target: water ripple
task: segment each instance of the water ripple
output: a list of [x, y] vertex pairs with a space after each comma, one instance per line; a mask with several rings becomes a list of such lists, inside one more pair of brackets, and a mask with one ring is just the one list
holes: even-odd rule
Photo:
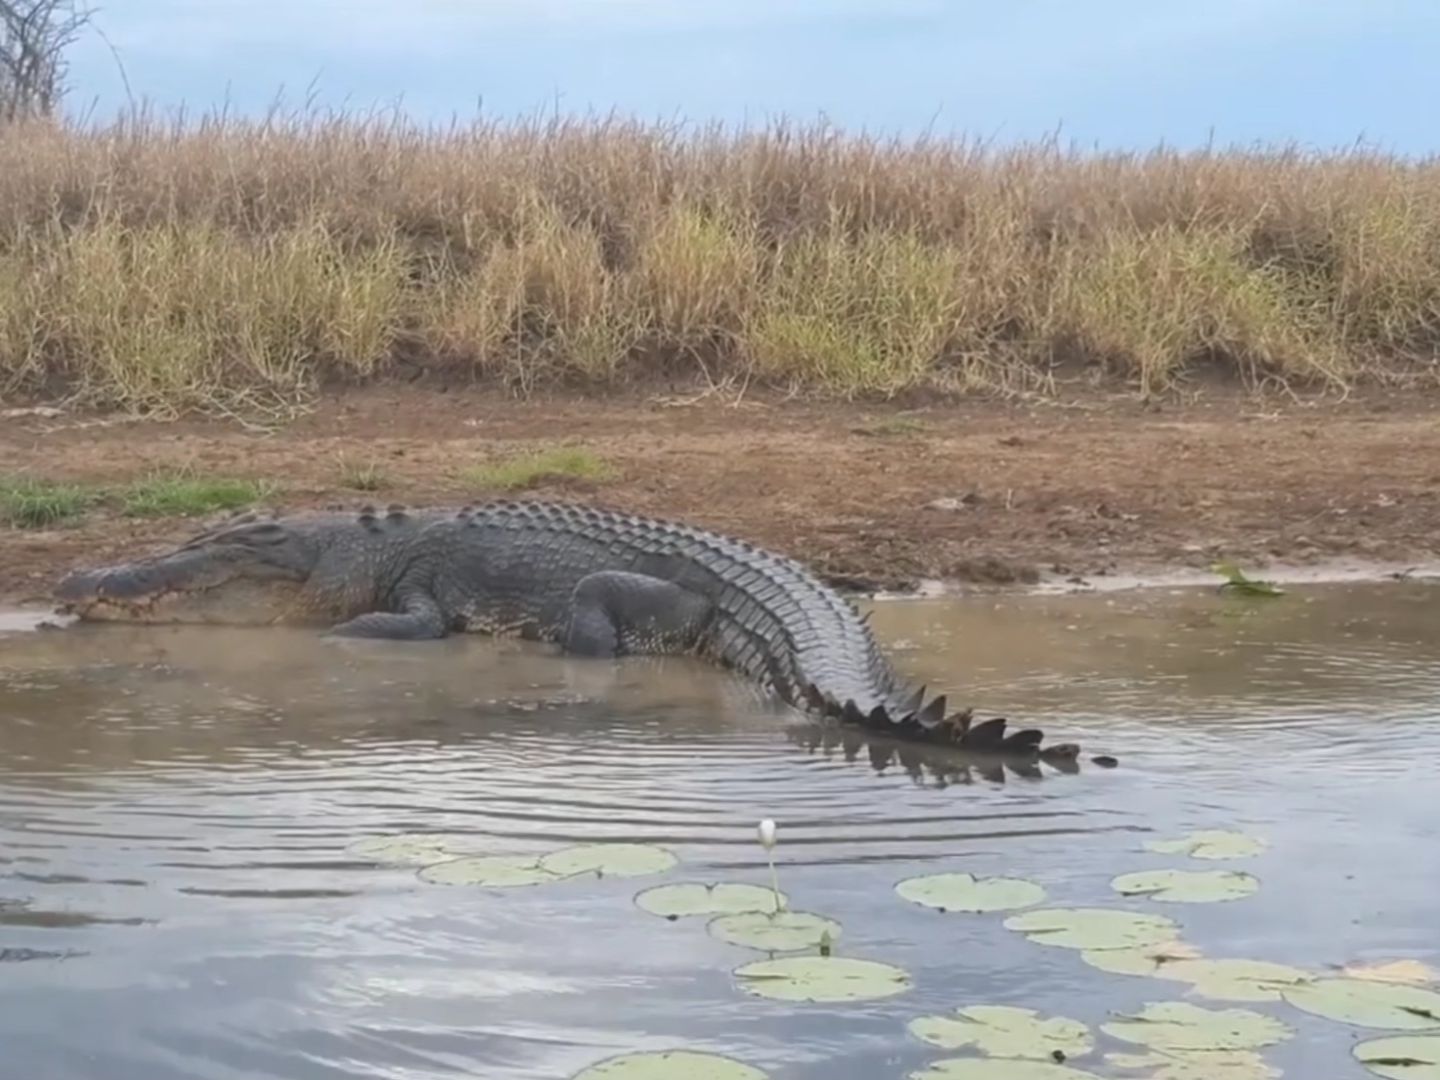
[[[1155, 864], [1143, 841], [1203, 826], [1261, 828], [1270, 840], [1261, 893], [1243, 905], [1183, 913], [1188, 934], [1220, 953], [1303, 963], [1343, 962], [1360, 951], [1431, 950], [1434, 834], [1425, 794], [1440, 736], [1435, 632], [1421, 603], [1349, 592], [1299, 605], [1219, 611], [1208, 597], [882, 605], [874, 621], [882, 635], [921, 643], [905, 656], [915, 675], [951, 687], [961, 671], [977, 705], [1121, 757], [1120, 769], [1026, 774], [905, 748], [824, 736], [691, 663], [575, 665], [526, 648], [468, 642], [357, 652], [323, 647], [306, 635], [148, 631], [10, 638], [0, 671], [0, 1040], [17, 1075], [203, 1080], [493, 1076], [555, 1080], [618, 1051], [682, 1042], [738, 1056], [796, 1080], [903, 1075], [934, 1057], [902, 1031], [918, 1011], [947, 1011], [974, 995], [1100, 1020], [1146, 987], [1100, 981], [1061, 952], [1028, 946], [989, 919], [950, 921], [893, 896], [901, 877], [951, 869], [1030, 876], [1059, 900], [1113, 905], [1112, 874]], [[664, 844], [682, 860], [675, 878], [770, 879], [753, 831], [762, 816], [781, 822], [780, 881], [797, 905], [841, 920], [845, 952], [902, 964], [917, 980], [905, 998], [829, 1010], [762, 1005], [733, 986], [729, 971], [752, 954], [639, 912], [632, 897], [650, 881], [588, 880], [510, 893], [426, 886], [411, 867], [377, 867], [346, 850], [360, 836], [431, 832], [474, 851], [533, 854], [602, 839]], [[1317, 1031], [1285, 1061], [1288, 1072], [1350, 1080], [1344, 1039]]]

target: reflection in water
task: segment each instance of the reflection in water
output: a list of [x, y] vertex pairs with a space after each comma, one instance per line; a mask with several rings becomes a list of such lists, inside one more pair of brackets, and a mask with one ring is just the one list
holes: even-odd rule
[[[428, 644], [334, 643], [302, 631], [89, 628], [0, 638], [0, 1076], [124, 1080], [382, 1077], [564, 1077], [611, 1053], [681, 1044], [734, 1055], [791, 1080], [900, 1077], [941, 1055], [904, 1033], [907, 1019], [977, 1003], [1019, 1004], [1101, 1023], [1109, 1011], [1177, 997], [1182, 986], [1107, 975], [1004, 930], [999, 918], [942, 916], [894, 897], [901, 877], [952, 869], [1030, 877], [1058, 903], [1164, 910], [1208, 953], [1314, 966], [1405, 955], [1436, 962], [1432, 782], [1440, 667], [1433, 585], [1308, 587], [1277, 603], [1222, 599], [1206, 591], [880, 603], [873, 621], [909, 673], [985, 715], [999, 713], [1086, 748], [1078, 770], [1030, 769], [827, 730], [763, 702], [746, 686], [690, 661], [572, 662], [523, 643], [460, 639]], [[741, 994], [728, 972], [756, 955], [638, 911], [632, 895], [655, 880], [584, 880], [507, 893], [423, 885], [411, 870], [373, 867], [344, 850], [359, 836], [419, 832], [457, 837], [474, 850], [517, 855], [606, 838], [666, 845], [683, 861], [668, 880], [769, 880], [753, 826], [763, 816], [780, 822], [779, 879], [795, 905], [842, 922], [841, 952], [905, 966], [916, 986], [896, 999], [842, 1006], [786, 1006]], [[1143, 851], [1144, 839], [1208, 827], [1256, 829], [1272, 846], [1250, 865], [1263, 887], [1246, 901], [1181, 910], [1112, 894], [1115, 873], [1176, 864]], [[1346, 1027], [1265, 1004], [1300, 1034], [1271, 1057], [1291, 1074], [1359, 1080]], [[1094, 768], [1091, 753], [1115, 753], [1119, 769]]]

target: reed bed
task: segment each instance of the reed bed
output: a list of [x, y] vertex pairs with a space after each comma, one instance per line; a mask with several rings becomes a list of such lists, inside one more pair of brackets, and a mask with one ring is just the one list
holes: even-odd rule
[[65, 398], [88, 406], [167, 415], [301, 408], [322, 385], [373, 380], [420, 364], [529, 393], [547, 385], [605, 389], [691, 375], [714, 385], [757, 382], [811, 394], [870, 398], [913, 392], [1049, 392], [1063, 378], [1116, 379], [1145, 395], [1165, 394], [1199, 373], [1294, 387], [1344, 388], [1366, 381], [1433, 380], [1440, 330], [1440, 172], [1435, 164], [1362, 151], [1313, 155], [1290, 148], [1079, 155], [1048, 143], [1000, 150], [958, 141], [876, 139], [783, 122], [755, 132], [604, 119], [492, 122], [426, 128], [389, 117], [339, 115], [163, 121], [139, 112], [105, 126], [21, 125], [0, 129], [0, 397]]

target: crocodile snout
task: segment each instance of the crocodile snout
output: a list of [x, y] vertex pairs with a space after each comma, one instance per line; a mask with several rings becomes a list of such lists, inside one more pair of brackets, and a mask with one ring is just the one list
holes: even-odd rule
[[74, 571], [63, 578], [55, 589], [55, 597], [62, 602], [76, 603], [103, 600], [135, 600], [170, 590], [178, 585], [173, 574], [159, 565], [131, 565]]

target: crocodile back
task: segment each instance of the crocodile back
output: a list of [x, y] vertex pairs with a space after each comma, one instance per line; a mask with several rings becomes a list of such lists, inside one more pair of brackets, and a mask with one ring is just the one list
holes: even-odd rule
[[688, 525], [610, 510], [560, 502], [498, 501], [459, 511], [445, 530], [443, 564], [464, 577], [467, 590], [483, 579], [487, 617], [495, 626], [529, 624], [536, 635], [553, 639], [559, 633], [569, 595], [578, 579], [600, 570], [622, 570], [672, 582], [708, 598], [717, 614], [701, 649], [703, 655], [771, 688], [788, 703], [802, 705], [814, 694], [865, 712], [897, 706], [897, 678], [861, 614], [851, 602], [792, 559], [740, 540]]

